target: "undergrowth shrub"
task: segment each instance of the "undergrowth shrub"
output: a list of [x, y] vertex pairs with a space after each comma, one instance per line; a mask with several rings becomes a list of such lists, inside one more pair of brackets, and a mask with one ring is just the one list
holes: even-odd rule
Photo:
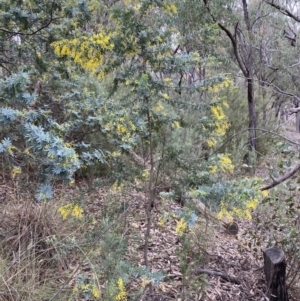
[[205, 227], [206, 220], [200, 218], [196, 224], [190, 227], [188, 231], [182, 235], [180, 239], [181, 245], [177, 250], [177, 254], [180, 259], [180, 270], [182, 274], [182, 296], [183, 300], [195, 298], [195, 295], [201, 295], [205, 289], [206, 281], [206, 277], [202, 275], [196, 275], [195, 270], [197, 267], [205, 265], [207, 261], [207, 250], [208, 246], [212, 243], [209, 239], [210, 235], [210, 230]]

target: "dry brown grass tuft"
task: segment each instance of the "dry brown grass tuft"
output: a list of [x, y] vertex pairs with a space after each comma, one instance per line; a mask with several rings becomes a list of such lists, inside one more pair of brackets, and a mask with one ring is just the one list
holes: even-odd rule
[[57, 236], [58, 232], [58, 222], [49, 206], [46, 204], [38, 204], [28, 200], [18, 201], [14, 200], [7, 204], [4, 209], [0, 213], [0, 226], [3, 238], [2, 243], [2, 247], [4, 252], [12, 257], [18, 256], [22, 251], [30, 249], [36, 256], [40, 255], [44, 258], [50, 258], [53, 254], [53, 248], [48, 245], [47, 241], [50, 237]]
[[60, 240], [63, 225], [60, 217], [57, 212], [57, 207], [53, 204], [41, 203], [37, 203], [30, 199], [20, 199], [16, 197], [12, 197], [4, 203], [0, 203], [0, 301], [31, 300], [42, 300], [47, 296], [51, 295], [55, 289], [55, 283], [63, 274], [62, 272], [66, 271], [66, 259], [57, 248], [58, 243], [52, 243]]

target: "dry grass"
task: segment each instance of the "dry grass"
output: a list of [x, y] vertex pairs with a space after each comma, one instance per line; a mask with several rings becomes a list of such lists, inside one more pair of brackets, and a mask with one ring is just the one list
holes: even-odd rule
[[57, 287], [57, 282], [63, 275], [67, 269], [66, 258], [61, 253], [53, 241], [59, 241], [62, 231], [62, 222], [60, 217], [57, 213], [57, 207], [53, 203], [49, 204], [45, 203], [36, 203], [31, 199], [19, 198], [11, 196], [5, 203], [0, 203], [0, 301], [33, 300], [46, 300], [46, 296], [52, 295]]

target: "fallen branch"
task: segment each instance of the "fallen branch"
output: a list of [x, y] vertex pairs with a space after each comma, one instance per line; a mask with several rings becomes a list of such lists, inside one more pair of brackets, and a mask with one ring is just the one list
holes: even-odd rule
[[210, 270], [199, 268], [198, 268], [194, 270], [194, 274], [197, 275], [202, 274], [206, 274], [212, 276], [219, 276], [223, 279], [230, 282], [237, 284], [240, 284], [241, 282], [240, 280], [234, 277], [232, 277], [224, 273], [216, 271]]
[[262, 191], [267, 190], [276, 186], [283, 182], [294, 175], [299, 169], [300, 171], [300, 164], [298, 164], [292, 168], [289, 169], [286, 174], [281, 177], [276, 179], [274, 177], [273, 179], [273, 183], [272, 183], [261, 188], [259, 189]]

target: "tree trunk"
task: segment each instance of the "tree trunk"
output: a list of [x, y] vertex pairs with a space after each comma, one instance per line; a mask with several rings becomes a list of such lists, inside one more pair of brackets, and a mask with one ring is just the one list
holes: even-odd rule
[[276, 247], [266, 249], [263, 253], [264, 259], [264, 267], [267, 285], [267, 292], [266, 294], [270, 301], [288, 301], [288, 294], [285, 279], [286, 265], [285, 256], [284, 252]]
[[247, 95], [248, 99], [249, 122], [249, 147], [251, 151], [255, 151], [256, 149], [256, 123], [256, 118], [255, 103], [254, 92], [253, 77], [247, 79], [248, 93]]
[[247, 96], [249, 116], [249, 138], [248, 143], [251, 151], [256, 151], [256, 112], [255, 110], [256, 106], [254, 94], [254, 38], [252, 30], [253, 28], [250, 21], [247, 2], [246, 0], [242, 0], [243, 5], [244, 19], [246, 25], [248, 36], [248, 50], [244, 51], [243, 55], [245, 59], [245, 68], [246, 74], [244, 74], [247, 79]]

